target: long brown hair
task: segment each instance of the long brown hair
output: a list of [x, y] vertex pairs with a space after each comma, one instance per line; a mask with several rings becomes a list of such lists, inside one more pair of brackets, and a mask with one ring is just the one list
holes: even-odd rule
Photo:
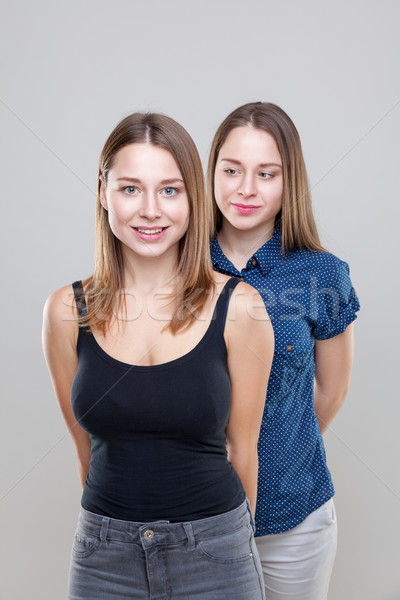
[[305, 164], [299, 135], [295, 126], [290, 118], [281, 108], [274, 104], [261, 102], [253, 102], [241, 106], [228, 115], [218, 129], [214, 137], [210, 154], [207, 173], [208, 194], [213, 206], [213, 221], [214, 231], [218, 231], [222, 224], [222, 215], [215, 201], [215, 186], [214, 182], [215, 170], [219, 152], [228, 135], [234, 128], [246, 126], [265, 131], [273, 137], [277, 145], [282, 160], [283, 190], [282, 207], [275, 219], [275, 228], [281, 229], [282, 239], [282, 254], [296, 247], [318, 251], [326, 251], [321, 245], [312, 210], [311, 196]]
[[177, 303], [169, 327], [175, 333], [180, 329], [190, 326], [196, 316], [196, 312], [204, 303], [213, 284], [213, 273], [209, 255], [209, 244], [211, 233], [211, 211], [205, 192], [202, 165], [196, 146], [187, 131], [174, 120], [164, 115], [155, 113], [133, 113], [121, 121], [110, 134], [101, 153], [99, 162], [96, 204], [96, 248], [94, 274], [84, 282], [89, 314], [80, 323], [105, 334], [112, 322], [115, 308], [127, 311], [123, 294], [118, 293], [124, 288], [123, 261], [121, 243], [113, 234], [109, 225], [107, 212], [100, 202], [100, 192], [102, 181], [106, 186], [108, 175], [118, 151], [126, 145], [134, 143], [149, 143], [168, 150], [174, 158], [183, 178], [189, 202], [189, 223], [187, 231], [179, 243], [177, 274], [177, 283], [171, 297]]

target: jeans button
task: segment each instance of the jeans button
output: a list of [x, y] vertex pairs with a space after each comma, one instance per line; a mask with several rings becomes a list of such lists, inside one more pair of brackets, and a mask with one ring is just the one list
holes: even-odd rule
[[147, 540], [151, 540], [154, 536], [154, 531], [152, 530], [146, 530], [144, 534], [144, 538]]

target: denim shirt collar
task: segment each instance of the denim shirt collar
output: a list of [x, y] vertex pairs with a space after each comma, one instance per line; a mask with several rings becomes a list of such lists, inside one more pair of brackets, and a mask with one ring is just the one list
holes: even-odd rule
[[[277, 262], [283, 259], [281, 248], [281, 233], [279, 229], [276, 229], [272, 237], [250, 257], [246, 265], [245, 269], [254, 268], [254, 258], [257, 262], [263, 275], [267, 275], [272, 268], [277, 264]], [[213, 266], [221, 271], [235, 275], [240, 275], [241, 273], [224, 254], [219, 244], [216, 235], [211, 242], [211, 258]]]

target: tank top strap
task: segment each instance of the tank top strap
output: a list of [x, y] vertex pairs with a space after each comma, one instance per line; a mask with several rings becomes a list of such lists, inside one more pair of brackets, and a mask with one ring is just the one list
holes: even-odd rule
[[229, 303], [232, 293], [235, 288], [242, 280], [236, 277], [231, 277], [226, 283], [217, 301], [214, 311], [213, 320], [214, 318], [217, 328], [221, 335], [225, 334], [224, 333], [226, 319]]
[[80, 280], [73, 283], [72, 285], [79, 317], [85, 317], [87, 314], [87, 307], [83, 288], [82, 281]]

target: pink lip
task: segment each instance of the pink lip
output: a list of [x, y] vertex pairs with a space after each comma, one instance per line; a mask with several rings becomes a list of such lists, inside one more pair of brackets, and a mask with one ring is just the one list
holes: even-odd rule
[[251, 214], [261, 207], [260, 206], [248, 205], [239, 204], [235, 203], [232, 203], [232, 205], [237, 212], [244, 215]]
[[[168, 227], [163, 227], [161, 232], [153, 234], [148, 233], [144, 233], [144, 230], [151, 230], [158, 229], [161, 227], [154, 227], [142, 226], [138, 228], [131, 227], [132, 231], [142, 240], [148, 242], [156, 241], [162, 238], [166, 234]], [[143, 231], [138, 231], [139, 228]]]

